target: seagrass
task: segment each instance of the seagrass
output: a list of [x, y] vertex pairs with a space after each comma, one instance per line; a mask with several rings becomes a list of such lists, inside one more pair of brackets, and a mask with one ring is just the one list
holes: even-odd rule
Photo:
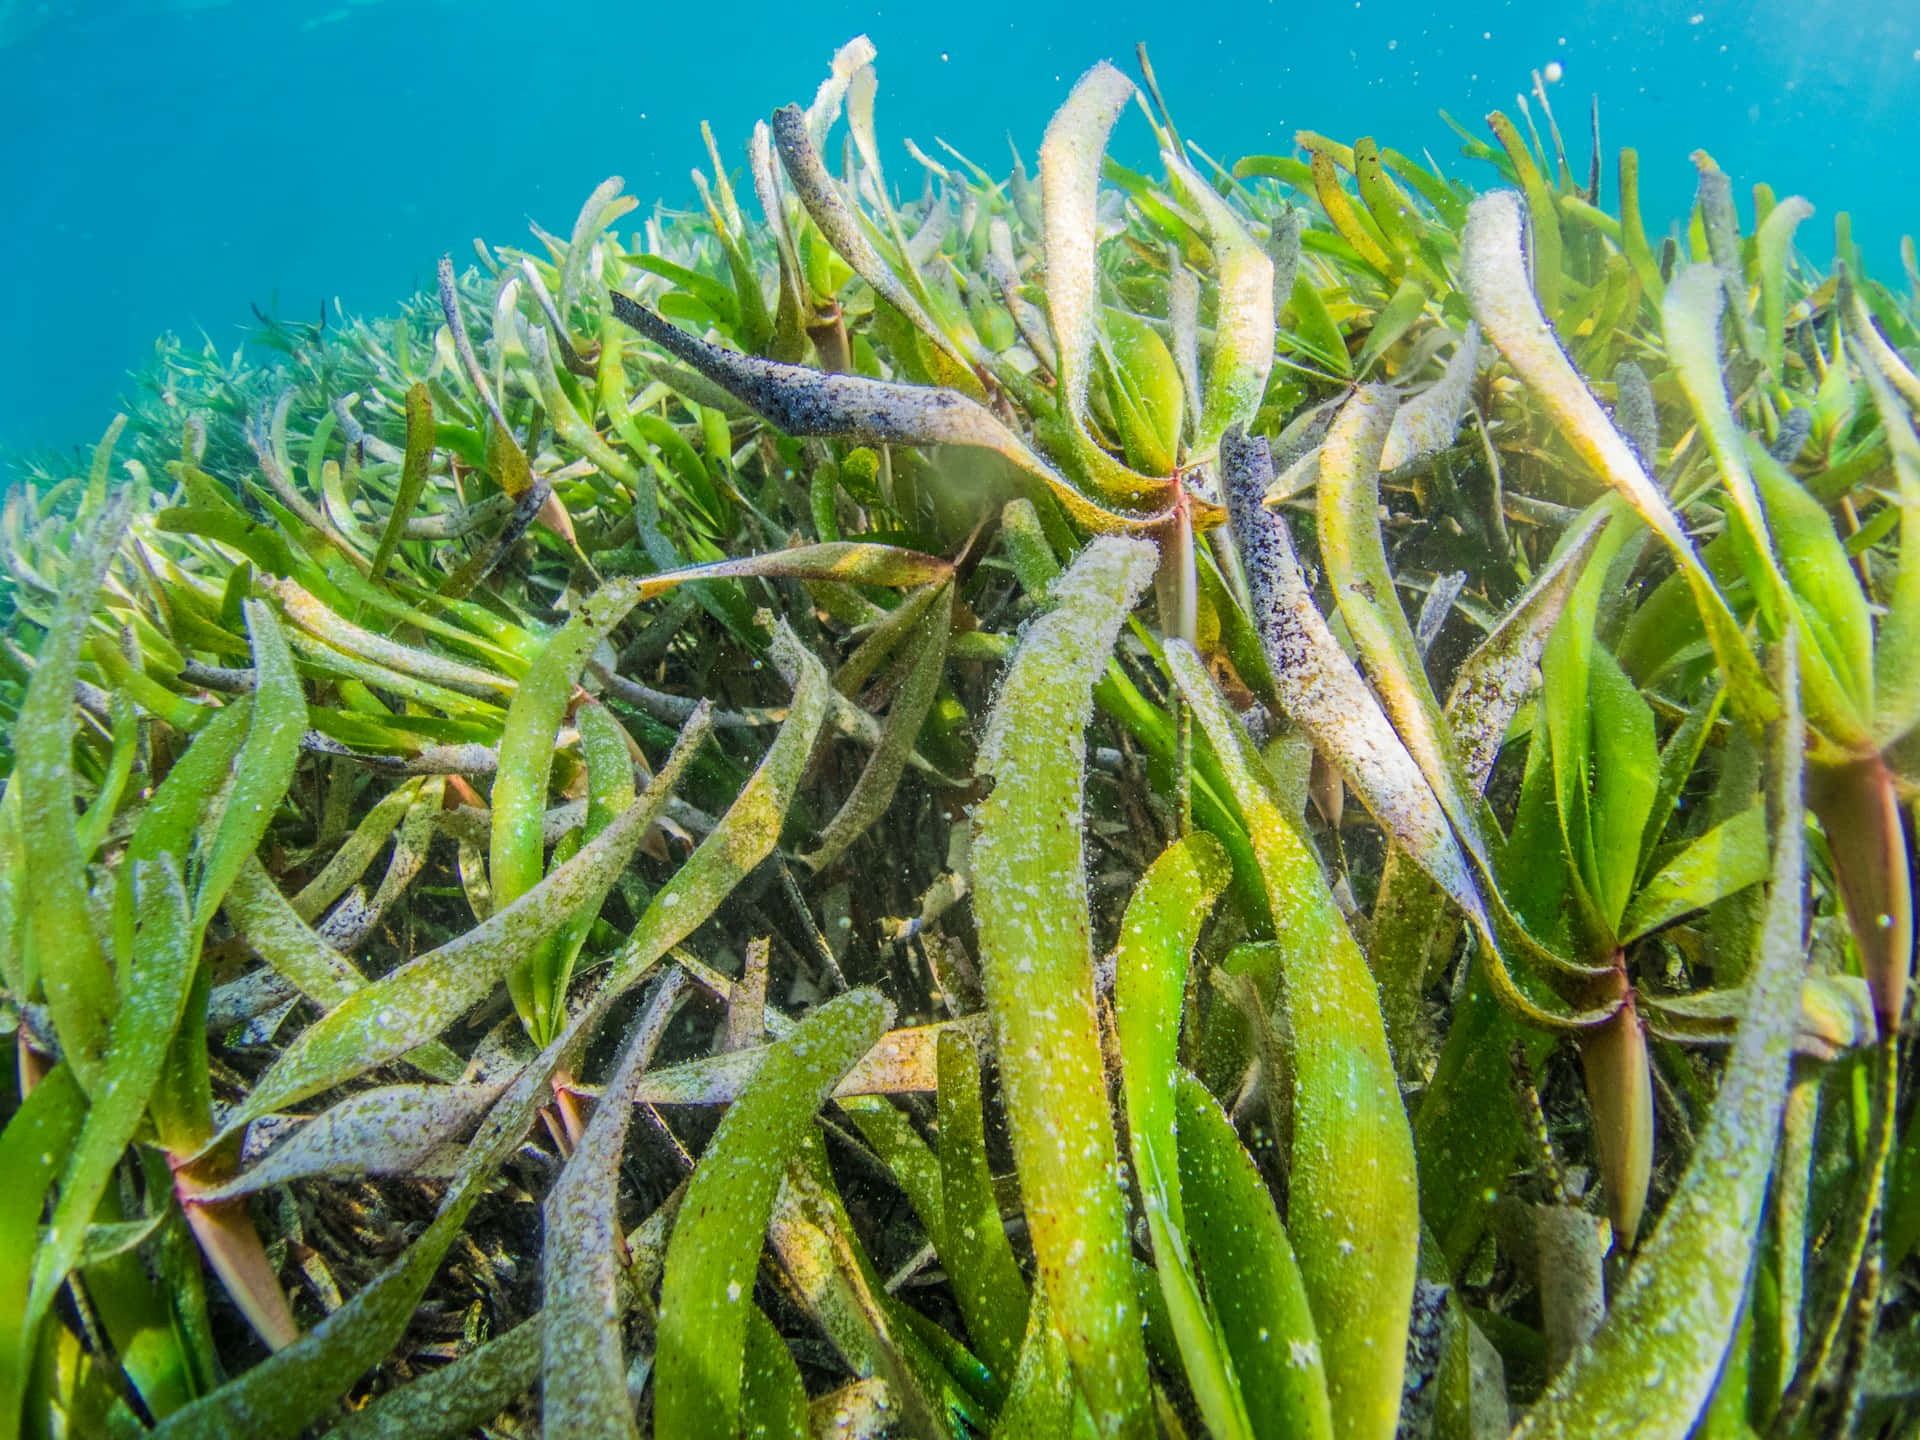
[[1907, 1433], [1920, 1409], [1914, 1318], [1920, 1172], [1905, 1043], [1920, 765], [1920, 335], [1911, 244], [1885, 284], [1837, 222], [1834, 266], [1810, 258], [1810, 203], [1736, 185], [1702, 150], [1692, 214], [1643, 217], [1633, 151], [1570, 164], [1538, 81], [1549, 138], [1496, 112], [1457, 166], [1302, 130], [1290, 151], [1219, 162], [1176, 127], [1152, 75], [1100, 62], [1065, 90], [1043, 137], [997, 176], [952, 150], [883, 152], [872, 44], [837, 51], [818, 93], [709, 155], [688, 209], [598, 186], [570, 225], [475, 250], [386, 318], [265, 329], [266, 360], [165, 342], [90, 460], [23, 463], [0, 512], [0, 1010], [15, 1041], [0, 1164], [0, 1435], [1427, 1436]]

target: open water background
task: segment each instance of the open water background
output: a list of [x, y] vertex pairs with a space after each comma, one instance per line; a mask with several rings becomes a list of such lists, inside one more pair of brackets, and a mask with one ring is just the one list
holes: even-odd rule
[[[877, 43], [882, 151], [894, 183], [920, 183], [899, 141], [943, 138], [997, 174], [1007, 169], [1009, 134], [1033, 165], [1044, 123], [1082, 69], [1104, 57], [1132, 70], [1133, 43], [1144, 39], [1180, 130], [1219, 158], [1288, 150], [1299, 127], [1349, 140], [1368, 133], [1484, 186], [1491, 168], [1462, 159], [1441, 107], [1481, 136], [1489, 108], [1512, 108], [1532, 69], [1559, 61], [1564, 77], [1549, 90], [1577, 168], [1585, 172], [1588, 97], [1598, 94], [1610, 209], [1617, 147], [1639, 147], [1649, 231], [1683, 215], [1693, 189], [1692, 149], [1704, 146], [1733, 177], [1745, 223], [1754, 180], [1812, 199], [1819, 214], [1800, 233], [1806, 253], [1826, 264], [1835, 211], [1849, 209], [1869, 271], [1897, 280], [1899, 234], [1920, 228], [1920, 0], [1542, 3], [1466, 0], [1437, 18], [1430, 0], [1298, 0], [1291, 4], [1009, 3], [735, 3], [248, 0], [0, 0], [0, 266], [9, 300], [0, 319], [0, 455], [91, 444], [159, 333], [206, 334], [225, 350], [244, 343], [250, 303], [289, 319], [313, 319], [324, 304], [371, 316], [427, 283], [442, 251], [469, 258], [471, 237], [523, 244], [528, 218], [564, 234], [593, 185], [616, 173], [641, 200], [690, 201], [689, 167], [707, 164], [697, 125], [707, 118], [731, 163], [741, 164], [751, 123], [781, 103], [809, 99], [836, 45], [864, 30]], [[1121, 157], [1145, 165], [1145, 125], [1134, 115], [1116, 136]]]

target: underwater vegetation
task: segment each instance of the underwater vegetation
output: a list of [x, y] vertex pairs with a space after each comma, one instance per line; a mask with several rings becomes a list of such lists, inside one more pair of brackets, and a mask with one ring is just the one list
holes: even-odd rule
[[[870, 44], [843, 46], [819, 92], [695, 175], [698, 208], [640, 213], [616, 177], [589, 196], [570, 235], [488, 247], [383, 322], [270, 326], [284, 361], [261, 368], [168, 344], [85, 474], [29, 473], [1, 509], [0, 977], [18, 1077], [0, 1147], [0, 1436], [390, 1436], [1771, 1436], [1910, 1433], [1920, 1409], [1920, 1154], [1906, 1042], [1920, 742], [1920, 353], [1911, 244], [1899, 294], [1868, 274], [1840, 216], [1829, 274], [1795, 248], [1812, 207], [1755, 186], [1749, 226], [1706, 153], [1687, 224], [1648, 234], [1631, 150], [1575, 171], [1544, 95], [1463, 135], [1486, 192], [1366, 137], [1220, 163], [1181, 136], [1152, 79], [1096, 64], [1065, 95], [1036, 158], [998, 177], [951, 150], [883, 170]], [[1107, 155], [1123, 117], [1158, 142], [1157, 178]]]

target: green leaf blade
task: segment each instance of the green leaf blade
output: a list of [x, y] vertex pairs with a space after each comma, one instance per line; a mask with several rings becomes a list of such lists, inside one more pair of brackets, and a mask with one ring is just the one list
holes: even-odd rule
[[1633, 1434], [1682, 1440], [1710, 1396], [1739, 1318], [1785, 1099], [1791, 1046], [1800, 1017], [1803, 855], [1802, 738], [1790, 631], [1778, 671], [1786, 712], [1771, 732], [1773, 855], [1767, 915], [1738, 1036], [1709, 1121], [1677, 1191], [1591, 1342], [1575, 1355], [1514, 1433], [1522, 1440]]
[[697, 1167], [667, 1253], [656, 1364], [656, 1426], [659, 1432], [696, 1440], [731, 1440], [739, 1424], [748, 1318], [754, 1275], [781, 1175], [836, 1082], [877, 1039], [890, 1021], [891, 1007], [873, 991], [853, 991], [805, 1018], [788, 1041], [780, 1043], [721, 1123]]
[[78, 678], [82, 644], [105, 577], [131, 517], [132, 492], [122, 491], [79, 532], [64, 585], [15, 727], [12, 787], [18, 788], [24, 861], [34, 880], [25, 897], [31, 960], [74, 1074], [91, 1094], [109, 1044], [116, 989], [112, 966], [91, 921], [85, 867], [75, 822], [75, 789], [71, 755], [75, 682]]
[[1227, 1352], [1196, 1282], [1188, 1249], [1180, 1179], [1175, 1098], [1180, 1076], [1178, 1048], [1189, 960], [1201, 927], [1232, 873], [1225, 850], [1205, 832], [1195, 832], [1169, 846], [1148, 868], [1125, 912], [1115, 964], [1115, 1014], [1132, 1159], [1150, 1234], [1159, 1282], [1190, 1385], [1212, 1433], [1222, 1439], [1254, 1434]]
[[1254, 1434], [1262, 1440], [1330, 1440], [1335, 1433], [1328, 1397], [1324, 1361], [1304, 1279], [1265, 1183], [1215, 1098], [1191, 1075], [1182, 1075], [1177, 1088], [1181, 1193], [1191, 1204], [1189, 1227], [1195, 1256], [1232, 1357]]
[[1124, 617], [1151, 577], [1155, 553], [1145, 544], [1109, 537], [1094, 541], [1051, 589], [1055, 608], [1028, 631], [1007, 673], [980, 752], [979, 771], [994, 787], [974, 813], [975, 903], [984, 978], [999, 1044], [1011, 1135], [1044, 1291], [1101, 1434], [1133, 1434], [1148, 1424], [1147, 1374], [1123, 1219], [1111, 1176], [1118, 1157], [1095, 1015], [1088, 903], [1080, 824], [1084, 801], [1085, 730], [1092, 707], [1091, 691]]
[[1256, 779], [1257, 756], [1192, 649], [1176, 641], [1166, 648], [1170, 667], [1221, 763], [1258, 855], [1282, 949], [1282, 962], [1294, 1048], [1294, 1130], [1290, 1192], [1291, 1233], [1323, 1346], [1329, 1399], [1338, 1433], [1384, 1440], [1396, 1430], [1417, 1259], [1419, 1222], [1411, 1130], [1398, 1088], [1372, 975], [1328, 891], [1317, 861]]

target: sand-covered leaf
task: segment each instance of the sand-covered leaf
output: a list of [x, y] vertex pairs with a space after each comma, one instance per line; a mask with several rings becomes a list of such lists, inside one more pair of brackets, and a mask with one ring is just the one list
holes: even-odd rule
[[459, 1154], [456, 1142], [501, 1091], [502, 1085], [484, 1083], [441, 1085], [413, 1083], [373, 1088], [347, 1097], [307, 1121], [236, 1178], [202, 1193], [204, 1200], [218, 1201], [313, 1177], [411, 1176], [421, 1178], [442, 1178], [456, 1170]]
[[1133, 508], [1131, 514], [1084, 496], [1016, 434], [975, 401], [957, 391], [820, 371], [725, 351], [680, 330], [619, 292], [613, 294], [614, 311], [623, 321], [724, 388], [789, 435], [843, 437], [863, 444], [962, 445], [990, 450], [1048, 487], [1078, 520], [1099, 532], [1128, 528], [1157, 514], [1159, 496], [1148, 490], [1117, 497], [1116, 504]]
[[619, 1258], [623, 1242], [618, 1213], [619, 1170], [632, 1110], [632, 1094], [677, 1007], [682, 987], [671, 977], [656, 990], [648, 1007], [634, 1023], [600, 1103], [544, 1207], [547, 1237], [544, 1261], [543, 1436], [637, 1435], [628, 1394], [620, 1328]]

